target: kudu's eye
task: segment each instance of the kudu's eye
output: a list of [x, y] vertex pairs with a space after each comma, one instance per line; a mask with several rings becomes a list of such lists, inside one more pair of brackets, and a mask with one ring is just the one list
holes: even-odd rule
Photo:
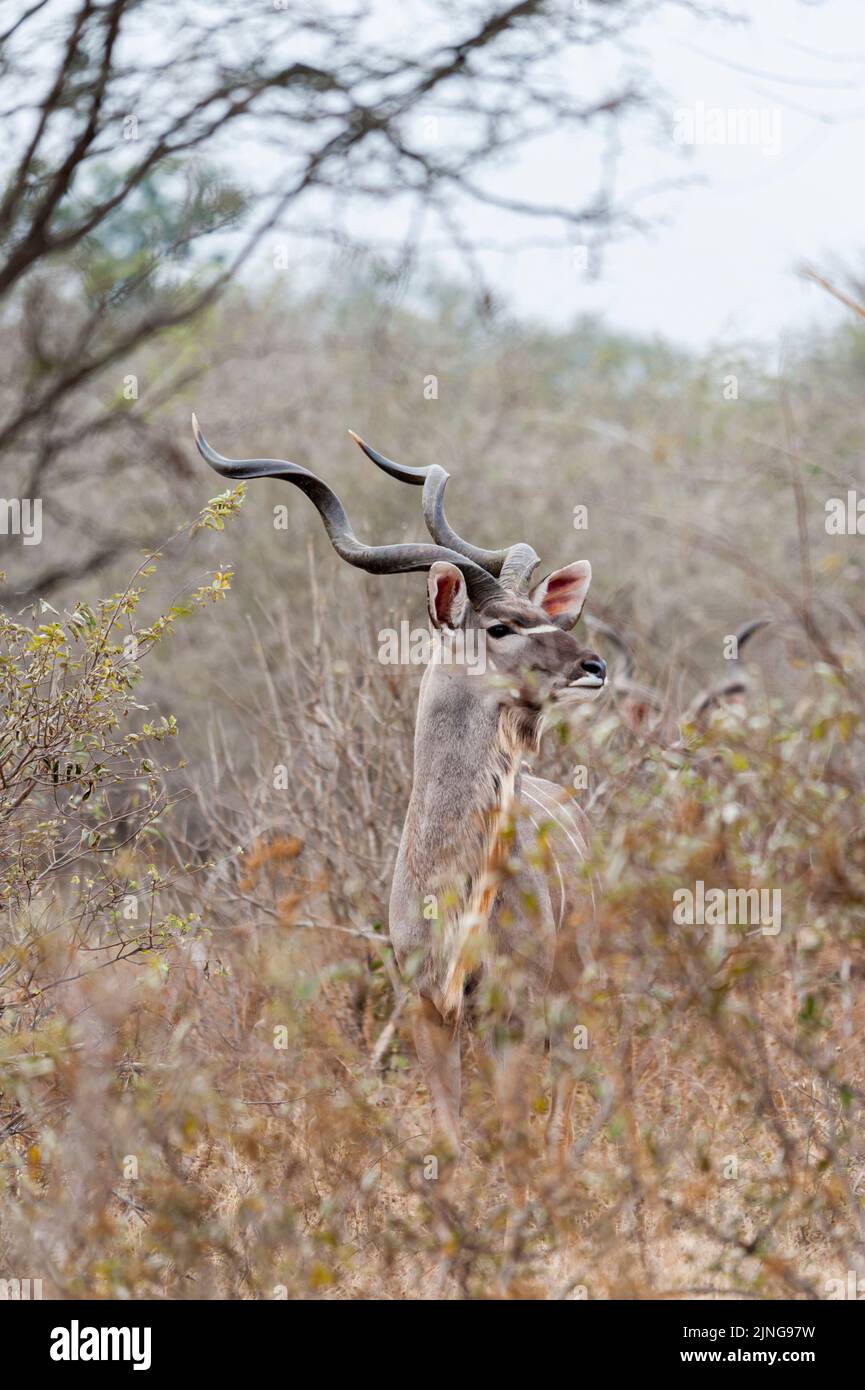
[[502, 623], [490, 625], [486, 630], [488, 635], [494, 638], [502, 638], [513, 634], [513, 629]]

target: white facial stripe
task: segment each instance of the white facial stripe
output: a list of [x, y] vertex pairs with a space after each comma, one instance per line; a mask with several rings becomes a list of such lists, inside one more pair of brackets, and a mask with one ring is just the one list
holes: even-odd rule
[[541, 625], [529, 628], [519, 628], [518, 632], [524, 635], [528, 635], [548, 632], [555, 633], [561, 630], [554, 625], [548, 624], [546, 625]]

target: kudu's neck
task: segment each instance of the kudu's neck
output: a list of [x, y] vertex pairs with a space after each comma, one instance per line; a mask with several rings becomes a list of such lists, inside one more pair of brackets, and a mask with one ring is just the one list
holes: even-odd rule
[[455, 871], [472, 873], [487, 844], [490, 814], [501, 811], [509, 813], [519, 795], [521, 755], [534, 744], [534, 724], [503, 708], [481, 677], [430, 665], [422, 683], [416, 723], [413, 784], [406, 821], [405, 844], [410, 866], [419, 878], [428, 878], [431, 866], [436, 866], [435, 877], [444, 883]]

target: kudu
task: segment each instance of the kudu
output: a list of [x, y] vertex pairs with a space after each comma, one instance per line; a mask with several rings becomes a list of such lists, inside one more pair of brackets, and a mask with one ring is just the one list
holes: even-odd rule
[[[197, 449], [217, 472], [232, 479], [276, 477], [298, 486], [317, 507], [334, 549], [346, 562], [376, 575], [426, 570], [429, 618], [444, 643], [473, 628], [487, 655], [484, 675], [450, 660], [431, 660], [422, 679], [416, 725], [413, 783], [394, 873], [390, 903], [390, 937], [397, 961], [415, 992], [414, 1041], [430, 1094], [436, 1135], [455, 1152], [459, 1145], [461, 1014], [477, 1011], [481, 987], [497, 960], [508, 977], [505, 1032], [481, 1052], [490, 1067], [502, 1114], [507, 1159], [508, 1126], [515, 1132], [526, 1118], [524, 1013], [555, 985], [557, 931], [589, 893], [580, 881], [580, 860], [586, 853], [585, 818], [561, 788], [526, 774], [521, 758], [538, 743], [545, 712], [596, 697], [607, 681], [605, 662], [569, 634], [580, 616], [592, 574], [588, 561], [575, 562], [531, 585], [540, 557], [524, 542], [499, 550], [484, 550], [462, 539], [446, 521], [443, 498], [449, 474], [437, 464], [423, 469], [398, 466], [352, 435], [370, 460], [395, 479], [422, 487], [423, 516], [434, 543], [365, 545], [356, 538], [342, 503], [326, 483], [303, 467], [275, 459], [227, 460], [210, 448], [193, 417]], [[562, 1062], [565, 1037], [550, 1040], [555, 1073], [546, 1144], [562, 1155], [568, 1148], [574, 1085], [571, 1068]], [[550, 855], [538, 851], [549, 832], [559, 838], [565, 850], [554, 858], [553, 891], [546, 880]]]
[[635, 665], [631, 649], [616, 629], [598, 618], [588, 616], [587, 624], [592, 631], [600, 633], [617, 652], [619, 660], [614, 664], [608, 679], [621, 720], [633, 733], [650, 735], [653, 742], [664, 744], [672, 755], [687, 752], [687, 741], [682, 730], [691, 727], [703, 732], [717, 710], [732, 701], [739, 701], [750, 694], [750, 682], [741, 660], [743, 649], [753, 636], [768, 626], [771, 620], [763, 618], [748, 621], [735, 633], [735, 656], [727, 658], [724, 677], [696, 694], [683, 711], [678, 711], [668, 696], [660, 690], [634, 681]]

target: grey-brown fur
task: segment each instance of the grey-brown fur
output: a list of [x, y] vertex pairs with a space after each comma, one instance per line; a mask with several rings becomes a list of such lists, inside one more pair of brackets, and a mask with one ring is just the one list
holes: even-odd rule
[[[468, 606], [462, 622], [489, 628], [492, 618], [514, 624], [514, 637], [505, 639], [510, 650], [492, 656], [496, 668], [481, 677], [458, 667], [430, 664], [423, 679], [416, 723], [414, 779], [393, 880], [390, 908], [390, 935], [401, 967], [409, 970], [421, 1003], [415, 1025], [416, 1047], [427, 1075], [438, 1131], [455, 1147], [459, 1139], [459, 1012], [446, 993], [457, 923], [474, 886], [489, 876], [490, 822], [508, 794], [506, 864], [498, 874], [484, 925], [481, 965], [474, 958], [463, 982], [477, 992], [489, 963], [501, 958], [519, 964], [526, 1005], [543, 997], [554, 973], [558, 928], [576, 908], [580, 859], [587, 847], [585, 819], [560, 787], [528, 776], [523, 764], [526, 753], [535, 750], [544, 708], [569, 698], [568, 681], [584, 662], [598, 659], [562, 630], [521, 635], [520, 621], [530, 628], [549, 624], [545, 611], [517, 595], [474, 611]], [[539, 833], [553, 823], [552, 879], [531, 861], [537, 856]], [[552, 1110], [553, 1127], [563, 1128], [562, 1107], [570, 1103], [569, 1093]]]

